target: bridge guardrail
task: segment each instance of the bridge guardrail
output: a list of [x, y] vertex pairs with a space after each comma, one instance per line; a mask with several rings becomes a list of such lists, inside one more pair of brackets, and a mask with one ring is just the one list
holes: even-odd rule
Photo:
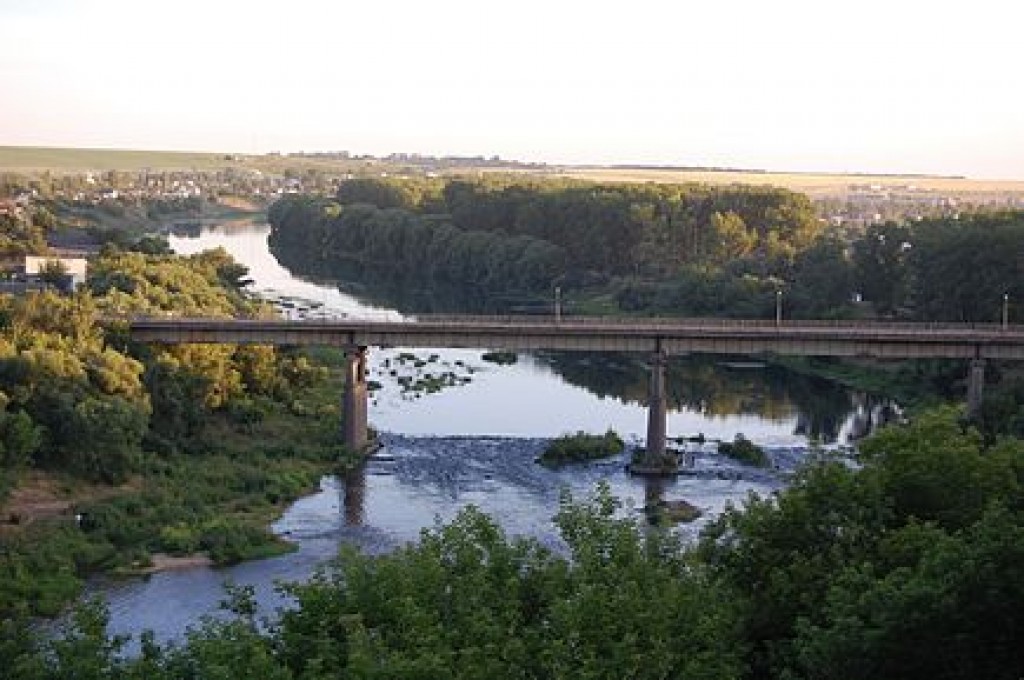
[[869, 335], [873, 332], [900, 333], [918, 333], [922, 331], [977, 332], [993, 333], [993, 337], [1003, 333], [1017, 334], [1024, 333], [1024, 325], [968, 322], [905, 322], [789, 319], [777, 324], [774, 320], [754, 319], [727, 319], [700, 317], [615, 317], [516, 315], [430, 315], [407, 316], [401, 319], [364, 317], [288, 319], [251, 317], [244, 318], [131, 315], [105, 317], [100, 320], [146, 324], [167, 325], [193, 322], [207, 324], [224, 323], [257, 325], [262, 324], [329, 327], [356, 324], [414, 324], [419, 323], [432, 325], [457, 324], [471, 324], [541, 328], [556, 326], [568, 329], [573, 327], [596, 328], [634, 327], [638, 331], [663, 329], [714, 329], [727, 330], [731, 328], [798, 331], [805, 330], [844, 330], [853, 335]]

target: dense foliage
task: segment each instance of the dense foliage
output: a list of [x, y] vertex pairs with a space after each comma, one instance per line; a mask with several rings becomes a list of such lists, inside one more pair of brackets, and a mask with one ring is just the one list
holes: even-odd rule
[[0, 500], [14, 501], [13, 492], [21, 479], [32, 494], [35, 486], [63, 512], [40, 515], [16, 502], [0, 521], [0, 615], [22, 608], [51, 613], [78, 590], [81, 576], [97, 569], [145, 567], [152, 552], [184, 554], [202, 550], [219, 564], [282, 550], [282, 544], [265, 528], [276, 507], [306, 491], [338, 457], [337, 410], [331, 391], [317, 392], [326, 374], [303, 355], [263, 346], [183, 345], [161, 348], [131, 343], [109, 318], [124, 315], [250, 316], [268, 313], [241, 292], [246, 271], [221, 250], [188, 257], [143, 254], [108, 248], [91, 266], [87, 287], [70, 296], [42, 293], [0, 298]]
[[280, 258], [318, 272], [339, 277], [346, 265], [357, 264], [409, 278], [418, 283], [481, 287], [489, 291], [547, 291], [554, 285], [580, 286], [621, 276], [627, 281], [660, 281], [681, 274], [692, 277], [743, 259], [755, 270], [757, 304], [772, 304], [779, 267], [813, 242], [821, 228], [806, 197], [783, 190], [745, 187], [720, 188], [701, 185], [597, 185], [579, 182], [491, 178], [474, 180], [423, 181], [353, 180], [342, 184], [335, 201], [296, 196], [280, 200], [271, 209], [272, 245]]
[[19, 215], [7, 213], [0, 213], [0, 255], [5, 257], [44, 253], [47, 249], [45, 235], [47, 227], [52, 226], [53, 215], [43, 207], [39, 207]]
[[871, 315], [958, 321], [999, 321], [1004, 294], [1011, 319], [1018, 319], [1024, 284], [1024, 215], [1012, 212], [926, 219], [908, 224], [878, 224], [856, 232], [826, 228], [805, 196], [774, 188], [685, 185], [603, 185], [562, 180], [486, 177], [478, 179], [355, 179], [342, 184], [334, 201], [299, 196], [282, 199], [270, 211], [274, 252], [300, 270], [336, 278], [363, 278], [384, 273], [413, 287], [445, 285], [494, 293], [531, 292], [546, 299], [556, 284], [583, 302], [600, 293], [615, 307], [584, 307], [611, 311], [771, 319], [780, 301], [785, 318], [827, 318]]
[[364, 204], [342, 209], [336, 204], [317, 199], [295, 199], [280, 200], [269, 210], [272, 227], [271, 242], [283, 262], [306, 262], [305, 267], [321, 267], [325, 273], [340, 271], [343, 266], [359, 265], [386, 272], [391, 276], [442, 285], [480, 287], [486, 290], [535, 290], [548, 287], [564, 270], [565, 250], [550, 242], [524, 235], [513, 236], [480, 230], [461, 230], [447, 222], [420, 216], [396, 209], [380, 209]]
[[909, 226], [889, 224], [872, 227], [854, 245], [853, 257], [858, 283], [866, 298], [875, 303], [880, 313], [904, 315], [923, 320], [940, 320], [996, 323], [1000, 321], [1005, 294], [1010, 318], [1018, 321], [1024, 289], [1024, 214], [1017, 212], [963, 215], [957, 219], [924, 220]]
[[1024, 442], [1015, 438], [986, 447], [976, 431], [964, 429], [951, 409], [922, 415], [913, 425], [886, 429], [862, 445], [862, 469], [827, 463], [807, 468], [790, 488], [775, 498], [753, 499], [742, 509], [729, 512], [708, 532], [701, 546], [702, 559], [731, 586], [746, 610], [744, 637], [752, 643], [751, 677], [878, 678], [1014, 678], [1024, 669], [1021, 618], [1024, 593], [1020, 586], [1024, 528]]

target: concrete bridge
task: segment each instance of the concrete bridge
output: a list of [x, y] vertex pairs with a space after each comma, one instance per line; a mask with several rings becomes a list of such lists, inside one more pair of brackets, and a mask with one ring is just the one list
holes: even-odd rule
[[367, 444], [366, 352], [369, 346], [474, 348], [517, 351], [548, 350], [643, 353], [651, 358], [650, 396], [646, 447], [649, 456], [660, 457], [666, 449], [666, 400], [664, 370], [666, 357], [694, 353], [741, 355], [788, 355], [911, 359], [934, 358], [961, 359], [968, 361], [968, 413], [975, 414], [981, 403], [986, 360], [1024, 360], [1024, 326], [1014, 325], [798, 321], [783, 322], [717, 319], [680, 319], [425, 316], [401, 321], [361, 320], [277, 320], [166, 318], [129, 320], [130, 337], [148, 343], [218, 343], [334, 346], [344, 348], [349, 361], [343, 400], [343, 436], [347, 446], [358, 450]]

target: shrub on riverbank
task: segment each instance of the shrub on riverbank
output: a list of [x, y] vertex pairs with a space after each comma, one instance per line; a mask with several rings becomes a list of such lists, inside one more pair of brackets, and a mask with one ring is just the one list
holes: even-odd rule
[[581, 432], [571, 435], [565, 435], [552, 440], [538, 459], [539, 463], [550, 468], [556, 468], [566, 464], [611, 457], [620, 454], [624, 449], [624, 442], [617, 433], [610, 429], [604, 435], [594, 435]]

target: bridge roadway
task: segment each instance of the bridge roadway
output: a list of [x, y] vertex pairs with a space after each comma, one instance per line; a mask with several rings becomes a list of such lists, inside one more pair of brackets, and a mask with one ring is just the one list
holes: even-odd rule
[[365, 379], [366, 348], [372, 346], [474, 348], [517, 351], [546, 350], [636, 352], [651, 356], [651, 370], [647, 451], [656, 458], [665, 452], [666, 408], [663, 365], [667, 356], [695, 353], [745, 355], [765, 354], [903, 359], [940, 358], [968, 360], [968, 413], [975, 413], [981, 404], [985, 360], [1024, 360], [1024, 325], [856, 322], [638, 318], [421, 316], [405, 320], [315, 319], [310, 320], [173, 318], [132, 318], [128, 323], [132, 339], [152, 343], [217, 343], [336, 346], [345, 348], [349, 361], [343, 407], [345, 444], [358, 449], [366, 445], [367, 393]]
[[131, 336], [138, 341], [160, 343], [236, 343], [287, 345], [450, 347], [522, 351], [535, 350], [603, 351], [678, 354], [699, 353], [743, 355], [755, 354], [892, 358], [944, 358], [1024, 360], [1024, 326], [911, 323], [789, 321], [778, 324], [768, 321], [705, 319], [654, 319], [569, 317], [557, 322], [549, 317], [423, 316], [405, 321], [357, 320], [280, 320], [173, 318], [137, 318], [130, 321]]

